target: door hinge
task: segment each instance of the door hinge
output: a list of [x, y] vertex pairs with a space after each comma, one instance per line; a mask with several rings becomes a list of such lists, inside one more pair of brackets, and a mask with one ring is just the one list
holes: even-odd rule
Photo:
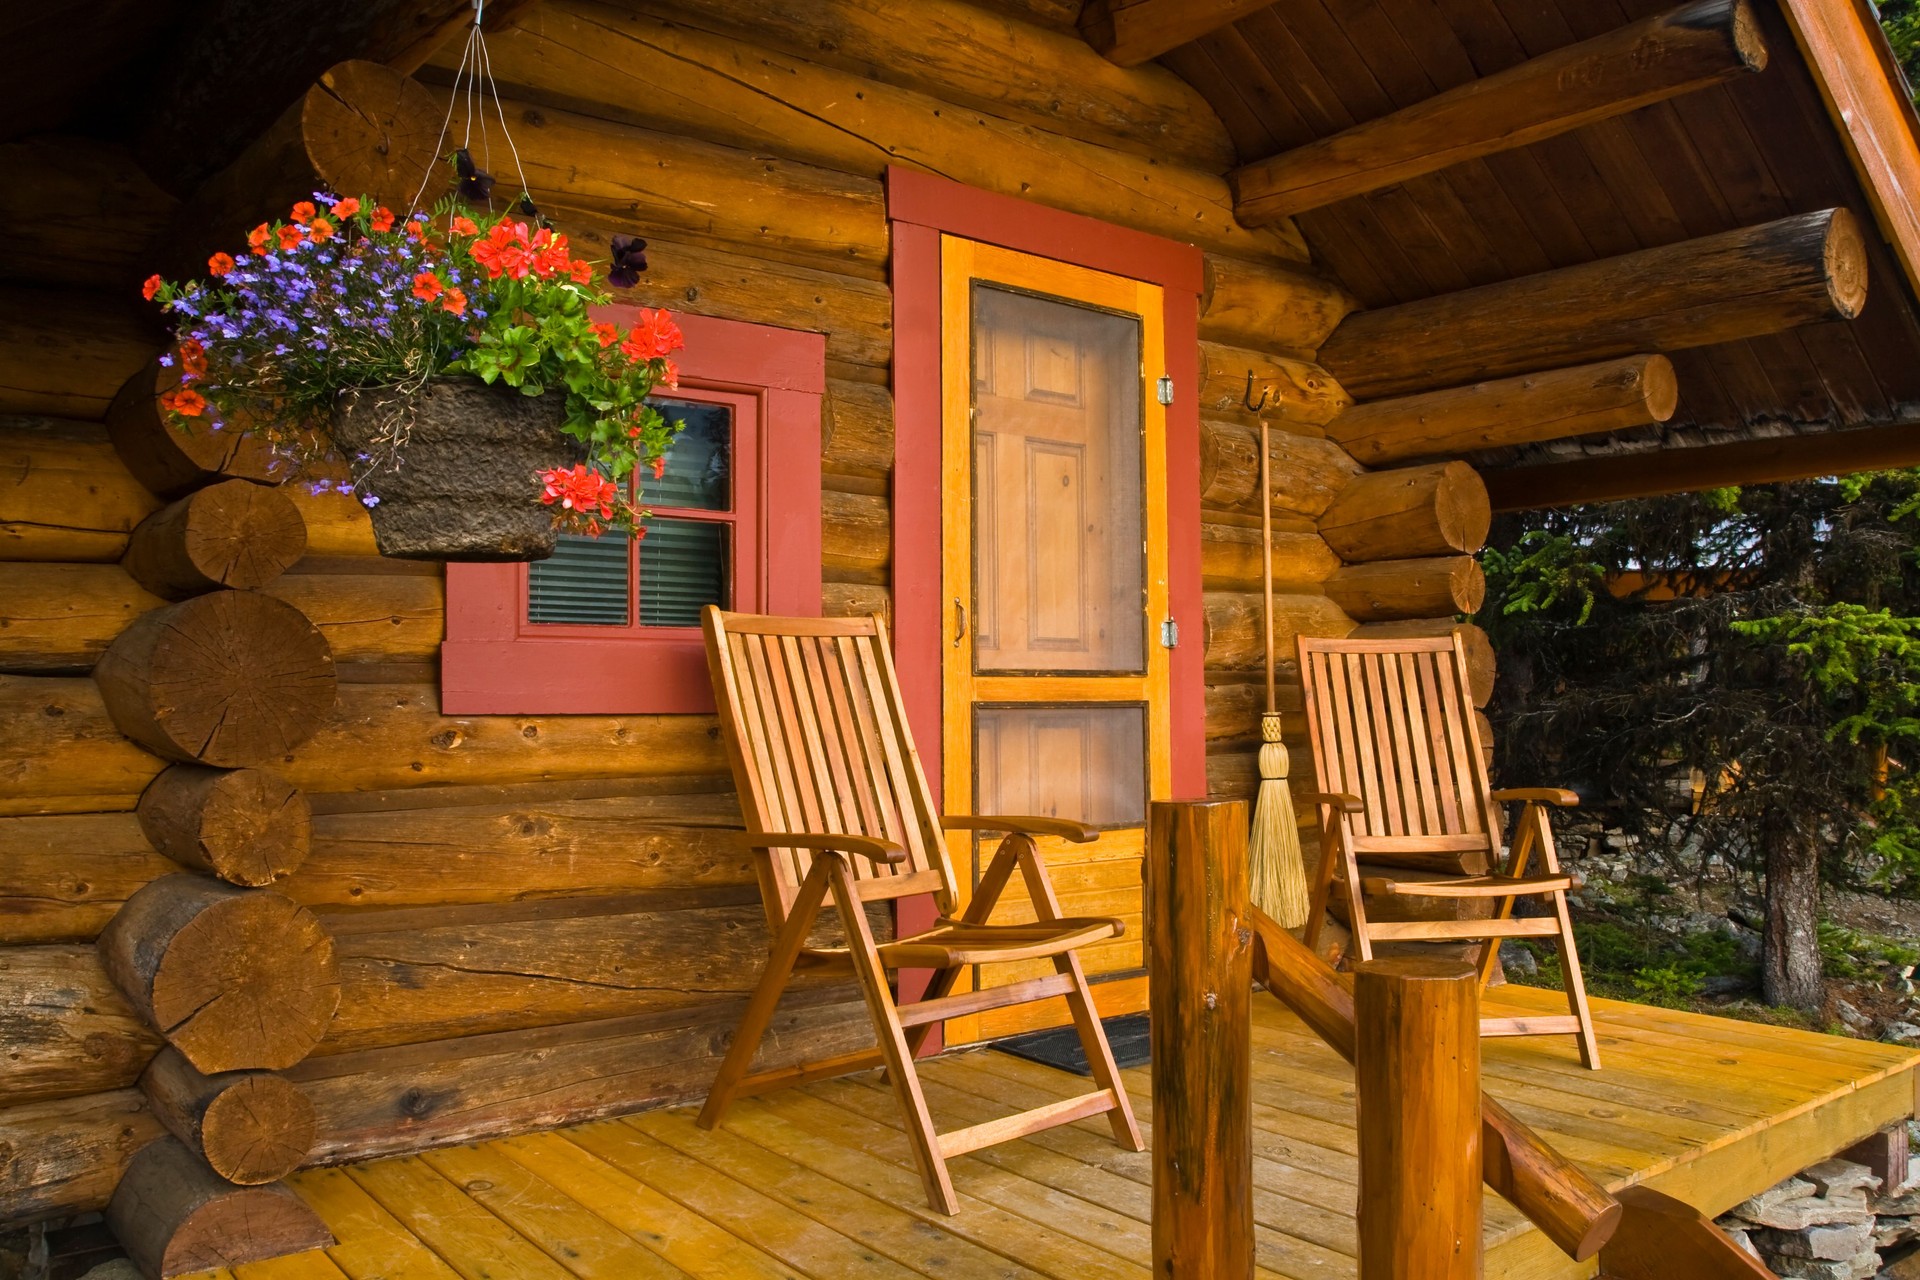
[[1179, 642], [1179, 629], [1176, 620], [1169, 618], [1161, 622], [1160, 633], [1160, 641], [1163, 647], [1169, 649], [1176, 648]]
[[1157, 400], [1163, 407], [1172, 405], [1174, 398], [1174, 387], [1173, 380], [1170, 375], [1162, 375], [1157, 382]]

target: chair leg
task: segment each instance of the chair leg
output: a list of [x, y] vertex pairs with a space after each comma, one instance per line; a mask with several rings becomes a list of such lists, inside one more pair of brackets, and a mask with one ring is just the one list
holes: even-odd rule
[[1341, 861], [1340, 871], [1348, 904], [1353, 943], [1357, 957], [1356, 963], [1364, 963], [1373, 960], [1372, 942], [1370, 937], [1363, 892], [1357, 862], [1350, 849], [1341, 840], [1337, 853]]
[[831, 865], [831, 889], [845, 929], [849, 956], [872, 1019], [889, 1080], [902, 1109], [907, 1139], [923, 1178], [930, 1205], [937, 1211], [951, 1215], [958, 1212], [959, 1205], [920, 1084], [888, 982], [856, 887], [843, 855], [831, 853], [816, 855]]
[[721, 1120], [740, 1083], [748, 1073], [759, 1044], [769, 1026], [790, 975], [823, 904], [828, 885], [828, 875], [823, 863], [816, 860], [794, 901], [783, 929], [775, 940], [764, 969], [695, 1124], [702, 1129], [712, 1129]]
[[1558, 934], [1564, 985], [1570, 1011], [1579, 1022], [1578, 1042], [1583, 1065], [1597, 1071], [1600, 1067], [1598, 1047], [1565, 893], [1556, 891], [1553, 896], [1558, 926]]
[[[966, 923], [985, 923], [1002, 894], [1016, 865], [1017, 856], [1012, 845], [1013, 836], [1002, 841], [961, 918]], [[924, 1000], [943, 997], [951, 993], [964, 966], [955, 966], [947, 969], [937, 970], [926, 991], [920, 998]], [[923, 1045], [937, 1024], [929, 1023], [908, 1029], [907, 1040], [910, 1054], [917, 1058]]]
[[1115, 1141], [1125, 1149], [1136, 1152], [1145, 1150], [1145, 1144], [1136, 1121], [1125, 1085], [1106, 1036], [1077, 955], [1070, 952], [1054, 958], [1057, 971], [1071, 977], [1074, 987], [1065, 995], [1084, 1052], [1096, 1083], [1112, 1094], [1116, 1105], [1107, 1114]]
[[1310, 898], [1309, 914], [1303, 941], [1308, 950], [1318, 953], [1318, 946], [1331, 903], [1332, 878], [1337, 864], [1334, 849], [1335, 839], [1324, 820], [1322, 826], [1321, 855], [1316, 867], [1315, 879]]

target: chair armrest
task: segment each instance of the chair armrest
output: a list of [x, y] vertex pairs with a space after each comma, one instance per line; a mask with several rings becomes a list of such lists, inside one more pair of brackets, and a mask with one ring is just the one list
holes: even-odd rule
[[1359, 814], [1364, 812], [1364, 805], [1360, 798], [1349, 793], [1333, 793], [1322, 792], [1312, 794], [1309, 798], [1311, 802], [1317, 805], [1327, 805], [1345, 814]]
[[1076, 843], [1086, 843], [1097, 839], [1099, 832], [1094, 828], [1073, 820], [1035, 816], [1001, 816], [943, 815], [939, 821], [945, 830], [966, 830], [1015, 834], [1060, 836]]
[[908, 851], [900, 845], [883, 839], [845, 834], [795, 833], [766, 833], [738, 832], [735, 837], [751, 849], [794, 848], [855, 854], [875, 863], [899, 863], [908, 859]]
[[1544, 804], [1566, 808], [1576, 807], [1580, 804], [1577, 794], [1569, 790], [1557, 788], [1517, 788], [1492, 790], [1489, 798], [1498, 803], [1515, 803]]

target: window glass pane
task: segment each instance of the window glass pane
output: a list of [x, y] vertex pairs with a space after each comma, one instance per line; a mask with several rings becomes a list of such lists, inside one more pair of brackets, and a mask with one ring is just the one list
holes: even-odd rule
[[728, 569], [729, 526], [725, 524], [655, 517], [648, 521], [640, 549], [640, 622], [650, 626], [699, 627], [701, 610], [708, 603], [730, 608], [730, 587]]
[[731, 467], [732, 411], [730, 406], [681, 400], [657, 399], [654, 406], [669, 420], [685, 423], [666, 456], [664, 474], [657, 479], [643, 473], [640, 478], [641, 500], [645, 505], [727, 511], [731, 506]]
[[528, 621], [534, 623], [606, 625], [626, 625], [629, 621], [629, 539], [623, 534], [610, 532], [597, 537], [561, 533], [554, 556], [529, 565]]
[[1143, 422], [1139, 319], [978, 284], [974, 291], [974, 603], [976, 667], [982, 671], [1143, 671], [1146, 652], [1143, 540]]
[[976, 813], [1056, 816], [1100, 826], [1133, 826], [1145, 821], [1147, 789], [1144, 707], [1138, 706], [1054, 706], [976, 707]]

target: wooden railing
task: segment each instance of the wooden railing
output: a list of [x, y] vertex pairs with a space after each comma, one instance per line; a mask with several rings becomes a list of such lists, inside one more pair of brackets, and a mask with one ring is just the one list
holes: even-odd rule
[[1479, 1087], [1478, 987], [1468, 966], [1423, 960], [1385, 959], [1361, 966], [1353, 987], [1248, 900], [1247, 810], [1242, 801], [1156, 802], [1150, 816], [1145, 909], [1152, 1020], [1154, 1277], [1158, 1280], [1240, 1280], [1253, 1274], [1251, 981], [1258, 981], [1355, 1067], [1360, 1160], [1358, 1273], [1362, 1280], [1415, 1276], [1428, 1280], [1463, 1280], [1481, 1275], [1481, 1184], [1498, 1192], [1569, 1256], [1581, 1262], [1597, 1255], [1611, 1280], [1764, 1280], [1772, 1274], [1735, 1245], [1696, 1209], [1647, 1187], [1611, 1194]]

